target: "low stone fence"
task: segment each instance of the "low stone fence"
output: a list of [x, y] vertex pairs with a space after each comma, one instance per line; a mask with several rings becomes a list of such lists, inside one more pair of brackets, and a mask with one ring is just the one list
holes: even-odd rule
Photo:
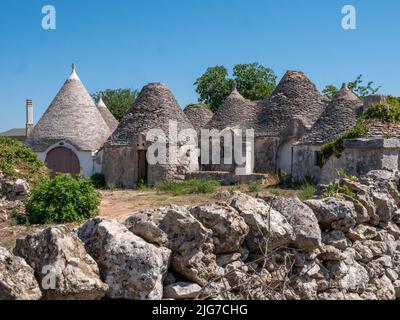
[[87, 221], [74, 231], [62, 226], [50, 227], [18, 240], [13, 252], [0, 248], [0, 299], [134, 299], [357, 299], [393, 300], [400, 298], [400, 211], [399, 174], [386, 171], [372, 171], [358, 181], [344, 179], [340, 182], [347, 192], [331, 197], [320, 196], [304, 202], [295, 197], [285, 199], [266, 192], [261, 193], [255, 198], [239, 192], [221, 194], [219, 203], [196, 206], [172, 206], [141, 211], [131, 216], [122, 224], [115, 220], [98, 217]]

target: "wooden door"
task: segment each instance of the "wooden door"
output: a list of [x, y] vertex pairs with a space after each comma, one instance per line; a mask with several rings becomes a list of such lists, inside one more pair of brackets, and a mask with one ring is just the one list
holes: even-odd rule
[[142, 180], [145, 182], [147, 181], [148, 165], [146, 157], [146, 150], [138, 150], [138, 181]]
[[64, 147], [58, 147], [49, 151], [46, 157], [45, 162], [48, 168], [52, 170], [52, 176], [54, 177], [56, 173], [69, 173], [74, 176], [78, 175], [80, 172], [80, 165], [79, 160], [75, 153], [69, 149]]

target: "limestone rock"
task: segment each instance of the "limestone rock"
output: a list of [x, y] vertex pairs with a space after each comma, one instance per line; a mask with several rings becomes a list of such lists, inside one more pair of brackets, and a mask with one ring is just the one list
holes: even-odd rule
[[386, 275], [385, 275], [380, 278], [373, 281], [373, 283], [377, 289], [376, 294], [379, 300], [392, 300], [396, 299], [396, 290], [392, 283]]
[[212, 204], [214, 205], [202, 205], [190, 209], [191, 214], [207, 228], [213, 231], [214, 252], [217, 254], [238, 252], [249, 231], [249, 228], [243, 219], [236, 210], [226, 205]]
[[370, 192], [371, 190], [369, 186], [347, 179], [341, 179], [341, 185], [348, 187], [348, 189], [356, 194], [357, 199], [362, 205], [366, 209], [370, 219], [370, 221], [373, 225], [377, 225], [379, 222], [379, 217], [376, 213], [376, 208]]
[[0, 247], [0, 300], [37, 300], [41, 298], [42, 294], [38, 284], [34, 276], [34, 270], [20, 257], [15, 256], [9, 251], [4, 248]]
[[[72, 300], [83, 299], [88, 300], [101, 299], [106, 293], [108, 286], [101, 281], [97, 264], [87, 253], [83, 244], [75, 234], [65, 226], [59, 226], [55, 227], [50, 227], [46, 229], [27, 236], [25, 239], [18, 239], [14, 250], [14, 254], [23, 257], [34, 270], [37, 278], [41, 285], [44, 299], [64, 299]], [[54, 275], [54, 281], [51, 280]]]
[[388, 194], [381, 192], [371, 192], [374, 203], [375, 201], [376, 209], [376, 214], [379, 216], [380, 222], [389, 222], [397, 209], [396, 203], [394, 201]]
[[290, 284], [293, 288], [294, 292], [298, 295], [300, 299], [305, 300], [313, 300], [317, 299], [317, 297], [318, 285], [316, 280], [308, 276], [296, 276], [291, 279]]
[[7, 199], [12, 201], [19, 200], [24, 200], [30, 189], [29, 185], [25, 180], [21, 179], [17, 179], [16, 181], [3, 181], [2, 186], [2, 190], [0, 191], [5, 194]]
[[295, 238], [294, 230], [285, 217], [280, 213], [272, 208], [267, 203], [260, 199], [253, 198], [240, 192], [235, 192], [232, 197], [230, 203], [232, 207], [239, 211], [241, 215], [250, 229], [249, 233], [246, 239], [246, 244], [250, 252], [263, 252], [266, 248], [273, 249], [287, 245], [292, 242]]
[[362, 292], [366, 288], [369, 281], [369, 276], [367, 271], [359, 263], [355, 262], [346, 268], [348, 269], [345, 274], [338, 282], [341, 289], [354, 292]]
[[78, 230], [78, 236], [85, 244], [87, 250], [91, 256], [95, 259], [99, 266], [102, 277], [109, 286], [107, 294], [109, 298], [118, 299], [143, 300], [161, 299], [163, 295], [163, 279], [168, 269], [170, 257], [170, 250], [165, 248], [160, 248], [146, 242], [141, 238], [130, 232], [126, 227], [115, 220], [102, 218], [94, 218], [83, 224]]
[[218, 266], [223, 267], [233, 262], [241, 260], [242, 256], [242, 254], [240, 253], [232, 253], [230, 254], [223, 254], [217, 255], [216, 260]]
[[173, 271], [192, 281], [204, 286], [216, 274], [216, 258], [214, 254], [213, 234], [211, 230], [204, 227], [189, 211], [187, 207], [173, 206], [160, 210], [144, 211], [136, 214], [128, 218], [125, 223], [129, 230], [142, 237], [149, 242], [165, 246], [172, 250], [171, 265]]
[[356, 225], [356, 219], [357, 215], [355, 211], [353, 203], [346, 201], [342, 201], [335, 198], [323, 198], [325, 199], [318, 200], [314, 199], [305, 201], [305, 202], [314, 212], [317, 217], [322, 229], [325, 230], [330, 228], [343, 231], [345, 232]]
[[178, 282], [167, 286], [164, 289], [164, 298], [167, 299], [174, 299], [178, 300], [187, 299], [194, 299], [198, 296], [202, 289], [199, 285], [195, 283], [183, 282]]
[[358, 225], [353, 229], [348, 230], [347, 234], [346, 235], [349, 239], [353, 241], [362, 240], [369, 240], [374, 239], [377, 235], [378, 234], [376, 228], [372, 226], [361, 224], [359, 225]]
[[285, 198], [281, 197], [278, 197], [273, 200], [272, 205], [274, 209], [282, 214], [293, 228], [295, 236], [294, 244], [299, 248], [304, 250], [311, 251], [321, 246], [321, 233], [317, 219], [313, 211], [306, 205], [296, 197]]
[[340, 250], [344, 250], [348, 247], [351, 246], [351, 242], [348, 240], [343, 232], [339, 230], [333, 230], [331, 231], [323, 234], [322, 239], [323, 243], [329, 245], [330, 245]]
[[325, 261], [331, 261], [344, 260], [345, 257], [344, 256], [340, 250], [332, 246], [328, 245], [324, 245], [322, 251], [318, 256], [319, 259]]

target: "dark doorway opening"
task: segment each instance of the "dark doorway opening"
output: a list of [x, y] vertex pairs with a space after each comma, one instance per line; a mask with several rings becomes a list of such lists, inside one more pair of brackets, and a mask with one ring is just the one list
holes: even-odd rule
[[147, 181], [148, 167], [148, 163], [146, 158], [146, 154], [147, 154], [146, 150], [138, 150], [138, 181], [148, 182]]

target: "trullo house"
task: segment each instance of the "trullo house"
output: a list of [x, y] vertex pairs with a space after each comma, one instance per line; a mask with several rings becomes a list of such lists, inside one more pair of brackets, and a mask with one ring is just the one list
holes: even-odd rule
[[31, 136], [27, 138], [27, 143], [39, 157], [54, 172], [70, 173], [74, 175], [81, 173], [86, 176], [90, 176], [94, 173], [101, 171], [102, 152], [101, 148], [112, 132], [110, 128], [107, 124], [98, 108], [94, 102], [76, 73], [75, 65], [73, 65], [72, 72], [48, 108], [34, 128]]

